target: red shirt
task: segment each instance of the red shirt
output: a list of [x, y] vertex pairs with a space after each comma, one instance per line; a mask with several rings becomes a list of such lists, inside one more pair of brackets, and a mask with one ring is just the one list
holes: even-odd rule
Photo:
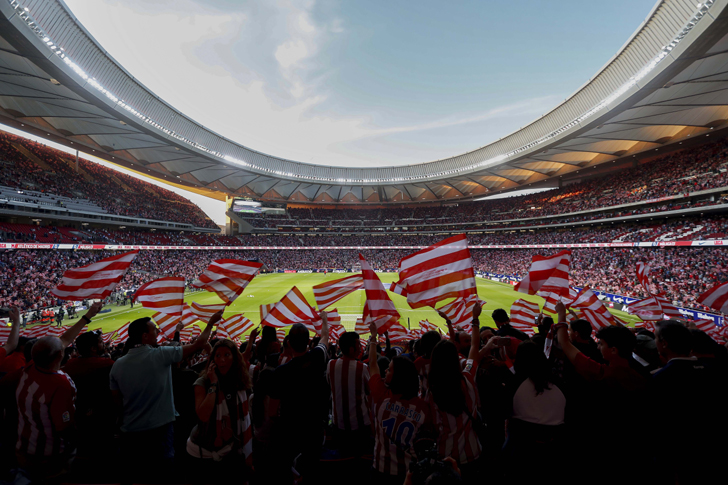
[[13, 372], [26, 366], [26, 361], [24, 353], [20, 351], [17, 351], [5, 357], [4, 359], [0, 358], [0, 374]]
[[430, 422], [428, 404], [418, 396], [408, 400], [403, 399], [401, 395], [395, 395], [387, 387], [379, 374], [375, 374], [369, 379], [375, 435], [374, 468], [384, 474], [404, 476], [408, 469], [409, 464], [414, 455], [414, 451], [412, 445], [416, 434], [423, 425]]
[[61, 371], [50, 373], [38, 370], [32, 362], [23, 372], [16, 391], [16, 397], [18, 405], [18, 439], [16, 448], [22, 455], [49, 456], [61, 454], [67, 451], [68, 443], [61, 433], [74, 424], [75, 403], [76, 387], [68, 375]]

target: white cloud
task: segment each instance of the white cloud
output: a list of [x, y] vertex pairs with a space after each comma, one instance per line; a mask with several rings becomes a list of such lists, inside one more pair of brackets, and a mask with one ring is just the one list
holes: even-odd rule
[[284, 69], [288, 69], [302, 60], [310, 56], [310, 53], [304, 41], [300, 40], [295, 40], [289, 41], [281, 45], [276, 49], [275, 56], [279, 63]]

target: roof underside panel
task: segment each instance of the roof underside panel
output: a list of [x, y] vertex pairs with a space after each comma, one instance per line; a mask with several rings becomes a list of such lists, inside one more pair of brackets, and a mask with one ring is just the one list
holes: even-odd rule
[[[41, 36], [18, 20], [29, 14], [13, 10], [13, 3], [2, 4], [0, 19], [0, 116], [6, 121], [51, 133], [54, 140], [105, 157], [128, 162], [126, 166], [151, 165], [146, 169], [159, 176], [168, 172], [191, 183], [237, 195], [256, 195], [279, 200], [360, 203], [454, 200], [514, 188], [628, 156], [716, 128], [728, 127], [728, 45], [726, 1], [697, 3], [692, 0], [661, 0], [625, 45], [593, 78], [565, 101], [526, 127], [482, 148], [443, 160], [398, 167], [325, 167], [290, 161], [263, 154], [218, 136], [165, 103], [128, 74], [89, 35], [63, 3], [56, 0], [23, 0]], [[65, 55], [118, 98], [141, 112], [139, 117], [125, 110], [63, 63], [43, 39], [46, 35], [62, 49]], [[620, 90], [672, 43], [674, 48], [633, 88]], [[591, 111], [606, 99], [611, 99], [608, 107]]]

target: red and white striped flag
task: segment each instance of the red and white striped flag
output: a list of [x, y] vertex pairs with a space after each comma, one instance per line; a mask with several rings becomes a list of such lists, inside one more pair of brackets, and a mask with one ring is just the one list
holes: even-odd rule
[[408, 332], [406, 328], [398, 322], [395, 321], [389, 326], [387, 331], [389, 336], [390, 342], [395, 342], [407, 339], [408, 337]]
[[418, 328], [414, 329], [410, 329], [408, 332], [408, 338], [414, 340], [421, 338], [423, 334], [424, 336], [425, 330], [422, 328]]
[[331, 339], [337, 341], [338, 341], [346, 330], [345, 329], [342, 324], [333, 324], [329, 329], [329, 334]]
[[389, 291], [404, 297], [407, 297], [408, 295], [407, 291], [404, 288], [397, 284], [397, 282], [392, 282], [388, 290]]
[[20, 335], [30, 339], [34, 339], [39, 338], [46, 336], [49, 328], [51, 324], [43, 324], [39, 325], [36, 325], [30, 328], [23, 329], [20, 333]]
[[261, 323], [263, 326], [283, 327], [299, 323], [312, 322], [319, 319], [319, 315], [308, 303], [303, 295], [298, 288], [294, 286], [270, 311], [264, 318]]
[[185, 327], [189, 325], [198, 321], [199, 320], [198, 316], [193, 313], [191, 308], [185, 303], [183, 307], [183, 310], [181, 318], [181, 322]]
[[210, 320], [213, 315], [226, 307], [226, 304], [201, 305], [193, 301], [190, 306], [190, 311], [201, 321], [208, 324]]
[[645, 299], [637, 301], [629, 305], [627, 309], [628, 313], [636, 315], [643, 320], [648, 321], [657, 321], [663, 319], [663, 311], [657, 300], [653, 296]]
[[371, 321], [375, 322], [379, 334], [384, 332], [394, 321], [398, 321], [400, 316], [394, 304], [389, 297], [386, 292], [383, 285], [378, 277], [364, 257], [359, 254], [362, 273], [364, 280], [364, 287], [367, 299], [364, 308], [364, 320], [368, 325]]
[[364, 324], [364, 320], [363, 317], [361, 318], [357, 318], [356, 321], [355, 328], [355, 332], [359, 334], [360, 335], [362, 335], [370, 333], [369, 330], [368, 326]]
[[312, 287], [315, 301], [320, 311], [351, 293], [364, 287], [364, 281], [362, 275], [358, 274], [323, 283]]
[[152, 316], [152, 318], [156, 323], [159, 327], [160, 335], [161, 336], [167, 339], [172, 339], [176, 330], [177, 325], [180, 323], [180, 317], [162, 313], [157, 313]]
[[643, 262], [638, 262], [636, 266], [636, 275], [639, 282], [641, 284], [648, 295], [652, 295], [650, 288], [649, 281], [650, 265]]
[[125, 343], [128, 339], [128, 329], [131, 322], [128, 322], [123, 325], [116, 331], [116, 335], [113, 339], [113, 343]]
[[638, 328], [643, 328], [653, 333], [655, 333], [655, 325], [653, 321], [641, 321], [636, 323], [635, 322], [635, 327]]
[[608, 327], [613, 325], [605, 315], [599, 312], [587, 308], [582, 309], [586, 320], [591, 324], [593, 329], [596, 331], [600, 330], [602, 328]]
[[438, 327], [436, 324], [429, 322], [426, 318], [425, 320], [421, 320], [419, 323], [420, 327], [422, 330], [423, 334], [428, 331], [437, 331]]
[[685, 318], [673, 304], [662, 295], [655, 295], [653, 296], [660, 306], [665, 317], [671, 319], [683, 319]]
[[193, 329], [194, 325], [191, 325], [184, 328], [180, 331], [180, 340], [183, 341], [187, 341], [191, 340], [192, 336]]
[[184, 302], [185, 279], [182, 277], [165, 277], [147, 283], [141, 286], [135, 293], [135, 299], [142, 304], [143, 308], [148, 308], [160, 313], [180, 316], [182, 313]]
[[487, 302], [478, 298], [477, 294], [463, 298], [458, 298], [450, 303], [445, 305], [438, 309], [438, 311], [445, 314], [448, 320], [455, 326], [471, 322], [472, 318], [473, 308], [475, 307], [476, 303], [482, 306]]
[[46, 336], [52, 336], [59, 337], [63, 335], [66, 331], [68, 329], [64, 326], [59, 327], [52, 325], [51, 324], [47, 330]]
[[510, 311], [510, 324], [515, 328], [531, 336], [535, 335], [534, 327], [536, 318], [540, 312], [540, 308], [538, 303], [528, 301], [523, 299], [519, 299], [512, 304]]
[[531, 266], [527, 275], [519, 282], [514, 287], [515, 291], [521, 292], [533, 295], [540, 291], [555, 293], [565, 297], [569, 297], [569, 271], [572, 255], [570, 250], [565, 250], [548, 257], [537, 255], [533, 256]]
[[102, 334], [102, 340], [104, 343], [108, 343], [112, 341], [113, 333], [115, 332], [112, 331]]
[[701, 319], [693, 322], [697, 328], [697, 329], [709, 334], [713, 332], [717, 327], [716, 323], [711, 319]]
[[698, 302], [706, 306], [714, 309], [722, 313], [728, 313], [728, 282], [727, 282], [714, 287], [703, 293], [697, 298]]
[[109, 257], [88, 265], [77, 268], [66, 270], [63, 275], [61, 283], [50, 291], [49, 293], [60, 299], [70, 301], [81, 301], [85, 299], [103, 299], [111, 294], [128, 270], [138, 253], [138, 249], [125, 253]]
[[270, 311], [274, 308], [275, 304], [276, 303], [269, 303], [271, 304], [266, 304], [260, 305], [260, 320], [263, 321]]
[[556, 304], [559, 302], [563, 303], [566, 306], [568, 306], [577, 298], [578, 294], [574, 289], [570, 287], [569, 290], [568, 295], [561, 295], [556, 293], [550, 292], [540, 291], [536, 294], [542, 297], [545, 301], [543, 308], [544, 311], [548, 311], [552, 313], [556, 313]]
[[276, 330], [276, 335], [277, 339], [282, 341], [285, 337], [286, 336], [286, 332], [285, 328], [281, 328]]
[[244, 289], [256, 275], [262, 266], [262, 263], [231, 259], [221, 259], [212, 261], [203, 274], [191, 285], [198, 288], [203, 288], [208, 291], [214, 292], [224, 301], [228, 304], [232, 303], [243, 291]]
[[[604, 304], [590, 288], [586, 286], [578, 293], [575, 299], [571, 302], [570, 306], [582, 310], [582, 311], [587, 309], [591, 311], [599, 314], [612, 325], [619, 325], [622, 323], [612, 315]], [[588, 316], [585, 312], [584, 316], [588, 321]]]
[[242, 314], [238, 314], [224, 320], [218, 324], [218, 335], [222, 331], [229, 340], [239, 340], [243, 334], [254, 326], [253, 322], [251, 321]]
[[7, 341], [10, 335], [11, 329], [11, 327], [2, 325], [4, 326], [0, 326], [0, 344], [4, 345]]
[[447, 239], [402, 259], [399, 264], [399, 281], [396, 283], [407, 291], [407, 300], [411, 308], [418, 308], [426, 306], [435, 307], [436, 303], [451, 298], [464, 298], [471, 295], [477, 295], [477, 290], [473, 266], [466, 236], [462, 234]]

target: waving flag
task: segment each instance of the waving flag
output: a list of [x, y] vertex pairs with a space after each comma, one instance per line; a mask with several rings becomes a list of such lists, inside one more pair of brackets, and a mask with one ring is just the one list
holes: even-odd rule
[[335, 324], [331, 326], [329, 330], [330, 340], [337, 341], [338, 341], [345, 332], [346, 331], [342, 324]]
[[286, 334], [285, 328], [280, 328], [276, 330], [276, 337], [277, 339], [282, 341], [285, 338]]
[[653, 296], [660, 306], [665, 317], [672, 319], [683, 319], [685, 318], [673, 304], [662, 295], [655, 295]]
[[662, 308], [658, 302], [653, 296], [630, 304], [627, 309], [628, 313], [636, 315], [646, 321], [655, 321], [663, 319], [663, 312]]
[[[577, 308], [583, 311], [588, 309], [592, 312], [597, 313], [602, 317], [599, 322], [606, 320], [612, 325], [621, 325], [621, 322], [617, 318], [612, 315], [604, 304], [590, 288], [586, 286], [578, 293], [575, 299], [571, 302], [570, 307]], [[594, 325], [587, 314], [584, 312], [585, 319], [589, 320]]]
[[142, 304], [143, 307], [151, 309], [157, 312], [172, 315], [181, 315], [183, 309], [184, 301], [185, 279], [182, 277], [166, 277], [146, 283], [135, 292], [135, 299]]
[[648, 295], [651, 295], [651, 292], [649, 282], [650, 265], [643, 262], [638, 262], [636, 266], [636, 275], [639, 282], [641, 284]]
[[226, 304], [201, 305], [193, 301], [190, 306], [190, 311], [201, 321], [208, 324], [212, 316], [218, 312], [226, 307]]
[[554, 255], [547, 257], [539, 255], [533, 256], [531, 266], [527, 275], [513, 288], [517, 291], [532, 295], [536, 294], [540, 291], [554, 293], [565, 297], [569, 297], [569, 271], [572, 255], [570, 250], [564, 250]]
[[395, 342], [407, 339], [409, 337], [407, 329], [402, 325], [398, 322], [393, 322], [388, 328], [388, 334], [391, 342]]
[[395, 306], [387, 294], [381, 282], [367, 261], [359, 254], [364, 283], [364, 287], [367, 299], [364, 308], [364, 322], [368, 324], [372, 321], [374, 321], [379, 334], [383, 333], [394, 321], [398, 321], [400, 317]]
[[536, 318], [540, 312], [540, 308], [538, 303], [528, 301], [523, 299], [520, 299], [512, 304], [510, 311], [510, 325], [532, 337], [535, 333], [534, 328]]
[[404, 297], [407, 297], [408, 295], [407, 291], [404, 288], [397, 284], [397, 282], [392, 282], [389, 287], [388, 290], [389, 291]]
[[487, 302], [480, 300], [476, 294], [463, 298], [459, 298], [450, 303], [439, 308], [438, 311], [445, 314], [447, 318], [455, 327], [465, 323], [470, 323], [472, 320], [473, 309], [476, 304], [483, 305]]
[[262, 265], [261, 263], [230, 259], [219, 259], [212, 262], [201, 276], [192, 285], [192, 286], [214, 292], [224, 301], [228, 304], [232, 303], [243, 291], [250, 281], [255, 277]]
[[265, 318], [275, 305], [275, 303], [269, 303], [271, 304], [266, 304], [260, 305], [260, 317], [261, 321], [265, 319]]
[[569, 306], [577, 297], [578, 293], [574, 289], [570, 287], [567, 295], [558, 294], [553, 292], [541, 291], [537, 292], [537, 295], [545, 299], [545, 302], [543, 307], [544, 311], [548, 311], [552, 313], [556, 313], [556, 304], [560, 302], [567, 306]]
[[243, 334], [254, 326], [253, 322], [251, 321], [242, 314], [236, 314], [218, 323], [218, 334], [223, 333], [225, 337], [231, 340], [239, 340]]
[[363, 318], [357, 318], [355, 326], [355, 332], [359, 334], [359, 335], [363, 335], [369, 333], [369, 329], [367, 325], [363, 323], [365, 322]]
[[49, 293], [60, 299], [70, 301], [81, 301], [85, 299], [103, 299], [111, 294], [128, 270], [138, 253], [138, 250], [133, 251], [109, 257], [88, 265], [77, 268], [66, 270], [59, 285], [52, 289]]
[[600, 330], [602, 328], [608, 327], [613, 325], [603, 314], [592, 310], [587, 308], [582, 309], [586, 320], [591, 324], [593, 329], [596, 331]]
[[477, 290], [473, 266], [466, 236], [462, 234], [447, 239], [402, 259], [399, 264], [399, 280], [397, 284], [407, 291], [407, 302], [413, 308], [429, 306], [434, 308], [436, 303], [451, 298], [464, 298], [471, 295], [477, 295]]
[[320, 311], [351, 293], [364, 287], [364, 281], [362, 275], [358, 274], [323, 283], [312, 287], [315, 301]]
[[168, 339], [172, 339], [176, 330], [177, 325], [180, 323], [180, 317], [162, 313], [157, 313], [152, 316], [152, 319], [156, 322], [158, 326], [160, 331], [160, 335]]
[[436, 324], [432, 323], [427, 320], [421, 320], [419, 323], [421, 329], [423, 334], [428, 331], [437, 331], [438, 327]]
[[294, 286], [270, 311], [261, 322], [263, 326], [283, 327], [299, 323], [313, 322], [319, 319], [319, 315], [308, 303], [303, 295], [298, 288]]
[[128, 329], [130, 325], [131, 322], [127, 322], [127, 323], [123, 325], [117, 330], [116, 335], [113, 339], [114, 344], [115, 343], [123, 343], [127, 341], [128, 339]]
[[701, 294], [697, 299], [698, 302], [706, 306], [714, 309], [722, 313], [728, 313], [728, 282], [716, 286]]

